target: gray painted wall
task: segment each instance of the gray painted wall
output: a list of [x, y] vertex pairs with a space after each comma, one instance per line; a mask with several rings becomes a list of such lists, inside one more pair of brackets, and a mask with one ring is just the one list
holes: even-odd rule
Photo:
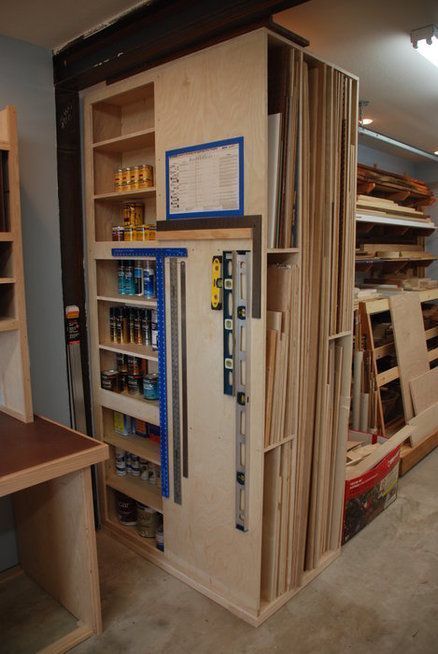
[[[57, 186], [55, 109], [52, 66], [50, 51], [27, 43], [0, 35], [0, 108], [8, 104], [16, 105], [18, 120], [19, 156], [21, 184], [21, 198], [26, 296], [33, 402], [35, 412], [69, 425], [69, 411], [64, 332]], [[0, 506], [0, 571], [16, 563], [15, 541], [10, 508], [4, 501]]]

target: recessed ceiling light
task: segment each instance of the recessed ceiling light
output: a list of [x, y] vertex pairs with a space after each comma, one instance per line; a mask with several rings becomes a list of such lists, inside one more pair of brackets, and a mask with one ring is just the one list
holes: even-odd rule
[[430, 61], [434, 65], [438, 67], [438, 27], [435, 25], [428, 25], [428, 26], [415, 30], [411, 31], [411, 41], [417, 52]]
[[372, 123], [373, 123], [373, 119], [369, 118], [364, 118], [360, 121], [362, 125], [368, 125]]

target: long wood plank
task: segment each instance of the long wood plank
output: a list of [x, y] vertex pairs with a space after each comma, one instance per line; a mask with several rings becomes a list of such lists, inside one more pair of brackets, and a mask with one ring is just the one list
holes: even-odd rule
[[405, 419], [408, 420], [413, 417], [414, 413], [409, 384], [411, 380], [425, 373], [430, 369], [427, 351], [423, 318], [420, 299], [417, 293], [407, 293], [391, 297], [389, 301], [400, 379]]

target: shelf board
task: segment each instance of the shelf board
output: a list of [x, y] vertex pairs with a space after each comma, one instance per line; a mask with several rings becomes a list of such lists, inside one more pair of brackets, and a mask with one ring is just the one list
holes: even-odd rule
[[438, 258], [432, 255], [431, 255], [426, 257], [405, 257], [391, 258], [371, 257], [367, 258], [363, 257], [357, 258], [356, 256], [356, 266], [363, 263], [367, 264], [390, 263], [402, 264], [407, 263], [412, 263], [416, 265], [431, 265], [429, 264]]
[[19, 322], [17, 319], [13, 318], [5, 318], [1, 319], [0, 317], [0, 332], [4, 332], [15, 331], [19, 329]]
[[150, 553], [154, 557], [156, 556], [160, 559], [165, 557], [164, 553], [156, 547], [156, 543], [155, 538], [145, 538], [140, 536], [135, 526], [130, 526], [124, 525], [114, 519], [107, 517], [104, 521], [104, 526], [117, 536], [127, 540], [134, 544], [136, 548], [140, 548], [144, 552]]
[[158, 361], [158, 352], [153, 350], [150, 346], [133, 344], [122, 344], [110, 342], [104, 342], [99, 344], [99, 349], [119, 353], [126, 354], [130, 356], [134, 355], [136, 357], [152, 361]]
[[107, 302], [124, 304], [128, 305], [137, 306], [144, 308], [156, 308], [157, 304], [157, 300], [142, 299], [141, 297], [133, 296], [97, 296], [97, 300]]
[[96, 399], [97, 403], [107, 408], [112, 409], [154, 425], [159, 427], [159, 401], [150, 401], [143, 399], [140, 395], [134, 396], [127, 393], [117, 393], [99, 387]]
[[132, 199], [138, 199], [150, 197], [155, 197], [156, 193], [155, 187], [150, 187], [145, 189], [137, 190], [126, 191], [120, 192], [114, 191], [106, 193], [94, 195], [94, 199], [98, 201], [119, 201], [121, 202]]
[[0, 284], [14, 284], [16, 280], [12, 277], [0, 277]]
[[134, 477], [127, 475], [123, 477], [119, 477], [114, 473], [107, 473], [106, 481], [106, 485], [120, 492], [125, 494], [133, 499], [146, 505], [161, 513], [163, 512], [163, 507], [161, 493], [159, 488], [150, 484], [146, 481], [142, 480], [138, 477]]
[[299, 248], [268, 248], [267, 250], [267, 254], [295, 254], [300, 252]]
[[[112, 254], [112, 248], [127, 248], [134, 249], [157, 248], [157, 240], [147, 240], [145, 241], [98, 241], [93, 244], [93, 258], [97, 260], [104, 260], [108, 259], [114, 261], [115, 259]], [[155, 260], [155, 257], [138, 257], [142, 260]], [[117, 259], [128, 259], [132, 260], [132, 257], [117, 257]]]
[[0, 230], [0, 242], [13, 242], [14, 238], [12, 234], [12, 232], [1, 232]]
[[149, 147], [154, 147], [155, 141], [155, 130], [152, 128], [124, 135], [110, 139], [94, 143], [93, 147], [95, 151], [104, 152], [121, 153]]
[[420, 219], [400, 218], [367, 214], [356, 212], [356, 222], [390, 225], [397, 226], [417, 228], [421, 230], [425, 230], [431, 232], [435, 231], [436, 227], [427, 222]]
[[123, 436], [114, 432], [104, 435], [104, 441], [109, 444], [128, 451], [157, 465], [161, 465], [160, 450], [160, 444], [149, 439], [136, 435]]

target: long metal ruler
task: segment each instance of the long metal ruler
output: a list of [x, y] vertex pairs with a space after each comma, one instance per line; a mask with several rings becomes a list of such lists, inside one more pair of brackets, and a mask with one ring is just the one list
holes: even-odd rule
[[155, 257], [156, 261], [157, 311], [158, 321], [158, 362], [160, 399], [159, 403], [160, 421], [160, 448], [161, 470], [162, 496], [169, 497], [169, 451], [168, 447], [167, 372], [166, 331], [166, 308], [165, 285], [165, 258], [187, 258], [187, 248], [112, 248], [112, 256], [118, 258], [131, 257], [135, 258], [148, 257]]
[[170, 332], [171, 365], [172, 411], [173, 456], [173, 471], [174, 501], [179, 504], [182, 504], [181, 461], [181, 414], [180, 391], [180, 360], [179, 351], [180, 347], [179, 338], [179, 309], [178, 274], [178, 261], [174, 258], [169, 261], [170, 275]]

